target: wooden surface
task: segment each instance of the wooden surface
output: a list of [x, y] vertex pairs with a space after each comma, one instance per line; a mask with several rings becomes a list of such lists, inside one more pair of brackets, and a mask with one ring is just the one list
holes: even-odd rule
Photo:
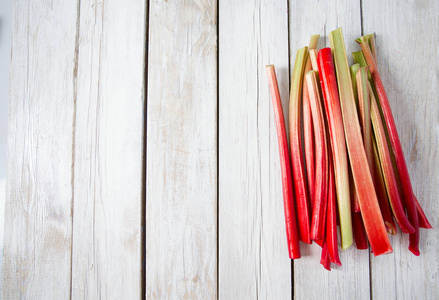
[[439, 4], [433, 0], [384, 3], [378, 0], [290, 1], [286, 0], [212, 1], [81, 0], [48, 2], [15, 0], [13, 14], [9, 114], [8, 176], [5, 215], [5, 239], [2, 298], [59, 299], [75, 298], [154, 299], [439, 299], [438, 230], [421, 230], [421, 257], [414, 257], [408, 250], [408, 235], [391, 237], [394, 254], [378, 257], [353, 247], [339, 254], [343, 266], [328, 272], [320, 265], [320, 248], [301, 244], [302, 258], [292, 263], [288, 258], [283, 210], [281, 176], [275, 123], [265, 69], [266, 64], [275, 64], [284, 110], [288, 107], [289, 82], [297, 49], [308, 44], [311, 34], [321, 34], [320, 47], [329, 46], [328, 33], [342, 25], [350, 62], [350, 52], [360, 50], [353, 40], [365, 33], [376, 33], [378, 64], [390, 101], [415, 192], [433, 226], [438, 228], [439, 164], [439, 108], [436, 91], [439, 87], [439, 18]]
[[215, 1], [184, 2], [177, 0], [169, 1], [151, 1], [150, 6], [147, 101], [147, 124], [146, 221], [146, 299], [206, 299], [215, 298], [217, 291], [217, 119], [217, 95], [216, 33], [217, 7]]
[[219, 297], [223, 299], [254, 299], [261, 298], [284, 299], [291, 298], [291, 266], [287, 250], [280, 171], [279, 153], [273, 109], [269, 95], [268, 82], [265, 67], [268, 63], [275, 64], [279, 78], [284, 111], [288, 109], [288, 35], [287, 2], [272, 1], [250, 1], [238, 3], [230, 1], [220, 1], [219, 6], [219, 251]]
[[92, 299], [135, 299], [140, 297], [142, 277], [139, 267], [142, 261], [141, 247], [142, 189], [142, 171], [143, 148], [144, 67], [145, 3], [134, 0], [131, 6], [113, 1], [81, 1], [77, 31], [77, 64], [74, 75], [76, 91], [75, 97], [74, 124], [73, 212], [72, 269], [71, 297], [75, 299], [83, 298]]

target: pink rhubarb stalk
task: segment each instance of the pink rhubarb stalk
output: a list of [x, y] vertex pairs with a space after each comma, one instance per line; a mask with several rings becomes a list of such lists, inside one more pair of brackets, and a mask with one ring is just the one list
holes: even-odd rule
[[[312, 121], [311, 110], [309, 102], [309, 98], [307, 84], [305, 79], [303, 82], [303, 128], [305, 155], [305, 162], [307, 178], [308, 188], [309, 193], [311, 201], [313, 201], [314, 197], [315, 174], [314, 141], [313, 125]], [[309, 49], [309, 53], [318, 46], [319, 35], [312, 35], [310, 41], [308, 49]], [[312, 69], [311, 56], [309, 55], [306, 61], [304, 73], [305, 74]]]
[[297, 51], [292, 77], [291, 86], [289, 108], [289, 127], [290, 147], [294, 180], [294, 187], [298, 220], [299, 236], [300, 240], [309, 244], [311, 243], [310, 234], [310, 214], [308, 190], [306, 185], [304, 165], [303, 164], [303, 158], [301, 134], [301, 129], [302, 125], [301, 118], [302, 89], [303, 85], [304, 69], [308, 51], [308, 47], [303, 47]]
[[322, 105], [318, 83], [317, 75], [317, 71], [309, 71], [305, 76], [307, 84], [313, 122], [314, 126], [315, 144], [316, 175], [315, 180], [313, 205], [311, 225], [311, 239], [314, 240], [323, 239], [325, 234], [326, 211], [327, 197], [327, 182], [328, 174], [327, 143], [326, 130], [324, 121]]

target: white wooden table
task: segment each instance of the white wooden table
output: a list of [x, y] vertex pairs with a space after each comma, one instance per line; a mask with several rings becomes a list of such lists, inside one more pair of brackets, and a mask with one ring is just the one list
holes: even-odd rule
[[439, 88], [439, 2], [434, 0], [402, 1], [358, 0], [315, 1], [259, 0], [250, 1], [205, 0], [189, 1], [104, 0], [50, 1], [16, 0], [14, 5], [10, 83], [9, 128], [9, 150], [3, 285], [3, 298], [54, 299], [139, 299], [337, 299], [439, 299], [439, 230], [421, 230], [421, 257], [414, 257], [408, 250], [408, 237], [399, 235], [391, 238], [394, 254], [374, 258], [369, 252], [351, 248], [341, 253], [342, 267], [328, 272], [319, 265], [320, 251], [318, 246], [302, 246], [303, 258], [293, 262], [288, 259], [283, 214], [282, 192], [277, 137], [265, 70], [265, 64], [275, 64], [285, 109], [288, 103], [289, 80], [297, 48], [307, 45], [311, 34], [321, 34], [320, 47], [328, 46], [328, 32], [342, 26], [348, 53], [359, 50], [353, 39], [375, 31], [379, 66], [390, 100], [415, 191], [433, 226], [439, 227], [439, 109], [437, 92]]

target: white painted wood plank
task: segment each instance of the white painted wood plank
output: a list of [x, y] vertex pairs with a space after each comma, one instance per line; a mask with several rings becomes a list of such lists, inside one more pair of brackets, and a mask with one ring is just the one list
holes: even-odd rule
[[[332, 272], [327, 272], [320, 263], [321, 249], [316, 243], [310, 246], [301, 242], [302, 258], [294, 261], [294, 298], [299, 299], [370, 299], [369, 282], [369, 253], [365, 250], [356, 250], [355, 242], [348, 250], [343, 251], [339, 248], [342, 267], [337, 267], [332, 263]], [[290, 67], [291, 73], [294, 66], [294, 61], [297, 49], [308, 45], [311, 34], [320, 34], [319, 48], [330, 47], [328, 36], [330, 32], [338, 27], [342, 27], [348, 55], [348, 60], [352, 64], [351, 51], [357, 51], [358, 47], [354, 40], [361, 35], [361, 22], [360, 1], [347, 1], [343, 0], [331, 1], [290, 1], [289, 11], [290, 21]]]
[[219, 293], [220, 299], [291, 299], [292, 294], [291, 277], [291, 262], [288, 257], [285, 227], [280, 164], [276, 127], [265, 68], [267, 64], [275, 64], [284, 110], [288, 112], [288, 28], [287, 1], [265, 1], [221, 1], [219, 7], [219, 160]]
[[147, 180], [146, 217], [146, 298], [151, 299], [215, 299], [217, 294], [217, 52], [216, 40], [217, 6], [216, 1], [187, 1], [171, 0], [169, 1], [152, 1], [150, 5], [147, 104]]
[[72, 199], [72, 126], [73, 122], [74, 92], [73, 76], [77, 13], [77, 1], [53, 1], [49, 3], [38, 1], [17, 1], [13, 2], [12, 49], [10, 81], [10, 93], [8, 149], [8, 177], [5, 216], [5, 244], [2, 294], [4, 299], [66, 299], [70, 298], [72, 219], [71, 211]]
[[[415, 194], [427, 215], [433, 227], [437, 228], [439, 223], [439, 208], [437, 202], [439, 191], [439, 153], [438, 149], [439, 137], [439, 107], [437, 103], [439, 56], [437, 49], [439, 42], [439, 21], [437, 17], [439, 10], [439, 3], [433, 0], [427, 1], [415, 1], [387, 2], [370, 0], [363, 2], [363, 15], [364, 33], [376, 33], [376, 41], [378, 57], [378, 67], [391, 105]], [[408, 249], [408, 235], [398, 235], [391, 240], [395, 252], [391, 255], [372, 259], [372, 295], [374, 299], [439, 299], [438, 273], [439, 269], [439, 255], [438, 248], [439, 234], [437, 229], [429, 230], [421, 229], [420, 256], [416, 258]]]
[[101, 299], [141, 299], [142, 264], [141, 239], [143, 135], [144, 72], [145, 26], [146, 19], [145, 1], [106, 1], [82, 0], [80, 6], [80, 14], [77, 75], [77, 92], [75, 120], [74, 151], [73, 245], [72, 258], [72, 298]]

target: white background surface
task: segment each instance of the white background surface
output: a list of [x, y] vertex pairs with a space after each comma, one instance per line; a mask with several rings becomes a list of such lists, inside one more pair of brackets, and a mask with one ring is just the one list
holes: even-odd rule
[[[2, 0], [0, 3], [0, 275], [2, 271], [3, 248], [4, 222], [4, 206], [5, 194], [6, 176], [7, 130], [8, 111], [9, 79], [10, 46], [11, 44], [11, 28], [12, 6], [12, 0]], [[0, 292], [1, 290], [1, 280], [0, 282]]]

